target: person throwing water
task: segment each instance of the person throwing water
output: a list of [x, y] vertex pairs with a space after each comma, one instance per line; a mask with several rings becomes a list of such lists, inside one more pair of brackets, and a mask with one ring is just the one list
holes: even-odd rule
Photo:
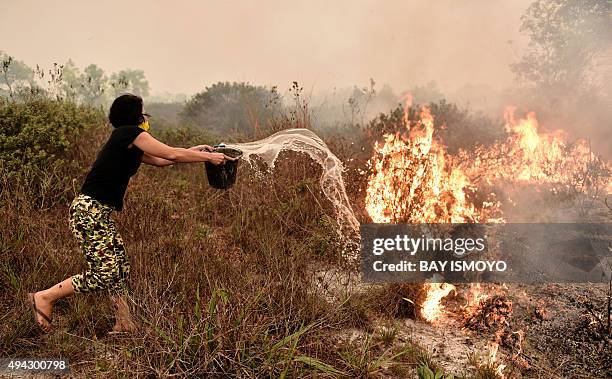
[[85, 293], [104, 290], [108, 291], [114, 304], [116, 320], [113, 332], [130, 332], [135, 330], [136, 326], [131, 317], [126, 297], [128, 290], [127, 282], [130, 271], [130, 265], [122, 238], [118, 232], [112, 216], [113, 211], [120, 212], [123, 208], [123, 202], [129, 180], [137, 171], [142, 163], [160, 167], [181, 163], [209, 162], [218, 165], [232, 159], [224, 154], [212, 152], [212, 148], [206, 144], [187, 148], [171, 147], [157, 140], [149, 133], [149, 115], [145, 112], [142, 98], [132, 94], [125, 94], [116, 98], [111, 105], [108, 118], [114, 129], [107, 141], [100, 150], [94, 163], [86, 177], [78, 195], [74, 199], [69, 208], [69, 226], [84, 253], [88, 268], [85, 272], [74, 275], [47, 289], [28, 294], [28, 300], [34, 312], [35, 321], [46, 332], [51, 331], [53, 304], [59, 299], [78, 293]]

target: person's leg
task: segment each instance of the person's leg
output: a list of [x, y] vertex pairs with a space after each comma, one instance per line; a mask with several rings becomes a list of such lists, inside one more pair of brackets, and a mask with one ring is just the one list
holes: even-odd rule
[[32, 294], [35, 306], [38, 311], [36, 314], [36, 321], [43, 329], [48, 330], [52, 327], [47, 320], [53, 318], [53, 304], [57, 300], [74, 294], [74, 288], [72, 285], [72, 278], [68, 278], [45, 290], [36, 292]]
[[[75, 275], [48, 289], [34, 294], [35, 307], [50, 319], [54, 300], [76, 293], [83, 293], [104, 290], [110, 290], [116, 316], [115, 331], [131, 331], [135, 329], [125, 296], [127, 292], [127, 280], [130, 268], [123, 242], [117, 231], [111, 216], [112, 209], [102, 206], [89, 198], [78, 196], [70, 207], [70, 227], [85, 254], [88, 270], [84, 273]], [[42, 315], [37, 314], [37, 320], [43, 328], [51, 327]]]
[[126, 295], [115, 294], [117, 295], [111, 295], [111, 298], [115, 312], [115, 324], [113, 327], [113, 332], [132, 332], [137, 330], [137, 327], [131, 315], [129, 304]]
[[[33, 295], [35, 304], [37, 309], [51, 319], [53, 308], [53, 303], [57, 300], [67, 296], [73, 295], [75, 292], [71, 278], [68, 278], [63, 281], [45, 290], [35, 292]], [[37, 313], [36, 316], [37, 321], [43, 328], [48, 330], [51, 326], [42, 314]]]
[[77, 293], [95, 292], [105, 290], [109, 292], [113, 305], [116, 321], [112, 331], [121, 332], [135, 331], [136, 327], [132, 320], [127, 297], [128, 293], [127, 279], [129, 275], [130, 267], [126, 257], [123, 243], [114, 226], [109, 223], [96, 235], [92, 244], [95, 248], [86, 254], [86, 258], [89, 268], [85, 273], [72, 276], [72, 285]]
[[[51, 326], [47, 320], [52, 318], [53, 304], [56, 300], [73, 294], [79, 290], [73, 283], [73, 276], [45, 290], [35, 292], [31, 294], [34, 305], [37, 310], [45, 315], [44, 316], [37, 312], [35, 316], [38, 323], [44, 329], [49, 330]], [[87, 204], [85, 204], [81, 196], [77, 196], [73, 201], [69, 209], [69, 224], [70, 228], [86, 255], [86, 260], [91, 269], [91, 264], [88, 255], [90, 254], [88, 244], [86, 240], [85, 235], [88, 229], [85, 222], [86, 208]]]
[[119, 332], [131, 332], [136, 331], [137, 327], [131, 315], [129, 303], [129, 287], [127, 282], [131, 268], [127, 256], [124, 244], [122, 238], [118, 232], [115, 225], [114, 220], [111, 219], [108, 226], [112, 239], [112, 245], [115, 257], [114, 272], [113, 279], [114, 285], [110, 295], [115, 313], [115, 324], [112, 331]]

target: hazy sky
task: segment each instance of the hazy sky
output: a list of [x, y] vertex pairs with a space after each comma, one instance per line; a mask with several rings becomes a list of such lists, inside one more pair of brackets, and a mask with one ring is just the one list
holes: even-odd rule
[[398, 90], [435, 79], [444, 90], [468, 83], [501, 86], [509, 84], [513, 79], [508, 64], [515, 60], [526, 39], [519, 34], [520, 17], [530, 0], [468, 0], [338, 1], [333, 0], [287, 1], [40, 1], [0, 0], [0, 49], [32, 66], [66, 62], [70, 57], [81, 69], [91, 63], [99, 64], [107, 73], [126, 68], [144, 69], [153, 93], [170, 92], [192, 94], [217, 81], [246, 81], [256, 84], [277, 84], [282, 91], [295, 79], [307, 88], [322, 89], [352, 85], [367, 85], [371, 76], [379, 84], [388, 83]]

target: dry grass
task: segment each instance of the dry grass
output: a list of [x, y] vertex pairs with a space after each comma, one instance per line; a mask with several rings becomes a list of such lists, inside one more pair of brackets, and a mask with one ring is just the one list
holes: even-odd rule
[[[329, 303], [313, 289], [312, 265], [341, 265], [340, 245], [333, 228], [333, 208], [321, 195], [317, 185], [320, 168], [299, 154], [288, 153], [270, 177], [260, 178], [246, 167], [241, 167], [238, 181], [232, 189], [225, 191], [211, 190], [206, 181], [203, 165], [196, 164], [165, 168], [143, 167], [130, 184], [124, 211], [116, 215], [119, 229], [126, 243], [132, 267], [130, 283], [132, 308], [142, 328], [137, 334], [122, 337], [108, 335], [113, 322], [112, 310], [105, 294], [79, 295], [57, 302], [54, 314], [55, 333], [40, 335], [23, 298], [27, 292], [45, 288], [85, 268], [84, 259], [68, 228], [67, 205], [78, 189], [88, 164], [80, 172], [63, 174], [76, 177], [74, 182], [58, 173], [46, 173], [51, 192], [64, 194], [43, 206], [29, 191], [27, 183], [3, 183], [0, 199], [0, 287], [0, 356], [27, 357], [65, 357], [70, 360], [73, 375], [90, 377], [165, 376], [261, 377], [266, 376], [369, 376], [382, 373], [382, 363], [408, 354], [386, 349], [380, 360], [371, 354], [392, 338], [390, 334], [378, 343], [368, 342], [353, 349], [337, 345], [332, 336], [345, 328], [367, 325], [371, 306], [364, 301]], [[92, 129], [88, 142], [70, 152], [72, 160], [91, 163], [108, 130]], [[173, 144], [210, 143], [184, 135]], [[355, 362], [351, 353], [360, 354]]]
[[[85, 269], [84, 258], [68, 228], [68, 204], [76, 194], [87, 169], [109, 130], [95, 127], [69, 151], [68, 161], [83, 163], [38, 173], [40, 182], [32, 186], [32, 173], [8, 180], [3, 175], [0, 188], [0, 357], [68, 357], [73, 376], [121, 378], [129, 376], [235, 377], [449, 377], [429, 350], [401, 336], [401, 318], [419, 318], [419, 307], [425, 295], [420, 284], [384, 284], [343, 290], [342, 278], [346, 275], [331, 204], [322, 196], [318, 183], [321, 168], [299, 153], [284, 153], [273, 174], [262, 177], [243, 165], [235, 186], [226, 192], [209, 188], [202, 164], [157, 168], [144, 166], [130, 184], [124, 211], [116, 215], [119, 229], [125, 240], [132, 267], [130, 303], [142, 330], [130, 336], [112, 336], [113, 313], [106, 293], [80, 295], [57, 302], [54, 315], [55, 332], [47, 336], [38, 332], [24, 298], [27, 292], [44, 288]], [[368, 220], [363, 207], [367, 175], [359, 174], [369, 154], [353, 148], [346, 137], [326, 136], [327, 145], [346, 163], [345, 183], [358, 220]], [[173, 145], [190, 145], [220, 141], [192, 131], [172, 131], [161, 139]], [[476, 378], [495, 378], [498, 363], [472, 357], [468, 371]], [[323, 271], [331, 275], [318, 283], [316, 273]]]

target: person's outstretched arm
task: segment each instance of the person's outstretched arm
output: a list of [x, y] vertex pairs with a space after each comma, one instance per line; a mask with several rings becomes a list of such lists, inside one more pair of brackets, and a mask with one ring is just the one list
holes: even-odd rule
[[143, 163], [159, 167], [164, 167], [169, 166], [174, 164], [175, 162], [165, 159], [149, 155], [148, 153], [144, 153], [142, 160]]
[[[141, 132], [132, 143], [144, 152], [143, 162], [155, 165], [167, 166], [168, 164], [180, 163], [203, 162], [208, 161], [214, 164], [221, 164], [230, 158], [221, 153], [204, 152], [197, 149], [189, 149], [169, 146], [157, 140], [147, 132]], [[154, 158], [159, 158], [163, 160], [156, 159]], [[170, 163], [164, 161], [169, 161]]]

